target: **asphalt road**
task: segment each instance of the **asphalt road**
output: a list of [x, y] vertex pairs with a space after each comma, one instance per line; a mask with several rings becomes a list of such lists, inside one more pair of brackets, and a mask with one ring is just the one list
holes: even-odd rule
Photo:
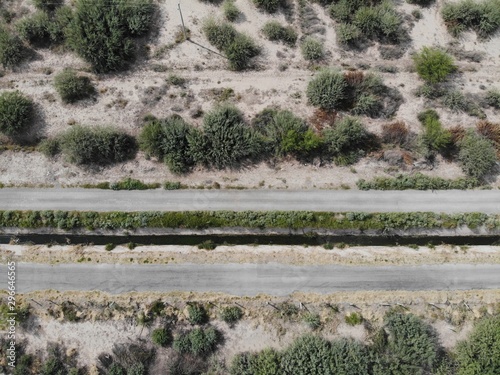
[[[249, 296], [264, 293], [280, 296], [288, 295], [296, 291], [325, 294], [340, 291], [373, 290], [447, 290], [500, 289], [500, 265], [458, 265], [452, 264], [419, 266], [351, 267], [334, 265], [320, 266], [292, 266], [276, 264], [240, 264], [206, 265], [195, 264], [163, 265], [62, 264], [57, 265], [18, 263], [16, 273], [16, 284], [18, 293], [50, 289], [62, 291], [87, 291], [98, 290], [115, 294], [134, 291], [154, 291], [163, 292], [176, 291], [219, 292]], [[0, 265], [0, 275], [4, 275], [4, 282], [7, 286], [7, 271], [5, 265]]]
[[455, 190], [441, 191], [361, 191], [313, 190], [301, 191], [279, 190], [188, 190], [166, 191], [161, 189], [145, 191], [114, 191], [104, 190], [51, 188], [47, 189], [15, 188], [0, 189], [0, 210], [67, 210], [90, 211], [182, 211], [209, 210], [301, 210], [343, 212], [348, 211], [379, 212], [404, 212], [427, 211], [448, 213], [469, 212], [500, 213], [500, 190], [459, 191]]

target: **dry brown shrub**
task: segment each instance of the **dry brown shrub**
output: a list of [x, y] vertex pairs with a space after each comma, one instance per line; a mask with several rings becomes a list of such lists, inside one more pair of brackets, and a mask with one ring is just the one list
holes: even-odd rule
[[388, 124], [384, 124], [382, 127], [382, 139], [384, 143], [392, 144], [401, 146], [405, 144], [408, 140], [409, 134], [409, 129], [406, 124], [402, 121], [398, 121]]
[[321, 131], [324, 127], [333, 126], [334, 123], [337, 117], [337, 111], [332, 111], [321, 109], [316, 109], [312, 115], [309, 120], [310, 125], [318, 131]]
[[347, 82], [350, 86], [357, 86], [361, 84], [363, 82], [364, 78], [364, 73], [361, 71], [349, 71], [344, 73], [344, 76]]
[[485, 121], [481, 121], [476, 124], [476, 128], [479, 134], [480, 134], [492, 141], [497, 147], [500, 146], [500, 124], [496, 123], [492, 123], [484, 120]]
[[449, 129], [449, 130], [451, 134], [452, 143], [456, 145], [457, 144], [463, 139], [466, 133], [466, 131], [462, 126], [458, 125]]

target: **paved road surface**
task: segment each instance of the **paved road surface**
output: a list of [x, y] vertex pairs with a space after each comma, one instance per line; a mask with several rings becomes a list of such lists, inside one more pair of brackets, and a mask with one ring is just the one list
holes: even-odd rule
[[107, 211], [152, 211], [235, 210], [301, 210], [342, 212], [349, 211], [380, 212], [404, 212], [429, 211], [450, 213], [469, 212], [500, 213], [500, 190], [458, 191], [454, 190], [431, 192], [433, 191], [356, 191], [315, 190], [301, 191], [275, 190], [187, 190], [169, 191], [161, 190], [139, 191], [120, 191], [77, 189], [63, 189], [57, 188], [49, 189], [5, 188], [0, 190], [0, 210], [52, 210]]
[[[236, 264], [214, 265], [185, 264], [179, 265], [154, 265], [68, 264], [52, 266], [44, 264], [17, 263], [17, 293], [37, 290], [54, 289], [62, 291], [75, 290], [84, 291], [99, 290], [115, 294], [133, 291], [154, 291], [165, 292], [172, 291], [221, 292], [237, 295], [255, 295], [259, 293], [265, 293], [278, 296], [287, 295], [296, 291], [320, 293], [324, 294], [339, 291], [374, 290], [437, 290], [500, 289], [500, 265], [455, 265], [451, 264], [422, 266], [352, 267], [334, 265], [322, 266], [292, 266], [276, 264]], [[6, 265], [0, 265], [0, 275], [5, 275], [4, 285], [7, 285], [6, 272]]]

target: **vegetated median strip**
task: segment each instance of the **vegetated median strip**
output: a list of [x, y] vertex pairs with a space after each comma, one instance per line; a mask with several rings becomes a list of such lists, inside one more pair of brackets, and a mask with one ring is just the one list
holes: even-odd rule
[[96, 230], [134, 230], [146, 228], [199, 230], [212, 228], [257, 229], [322, 230], [348, 230], [360, 232], [371, 230], [385, 232], [397, 230], [434, 230], [438, 229], [453, 230], [464, 228], [492, 233], [500, 229], [500, 214], [469, 213], [449, 214], [425, 212], [379, 213], [349, 212], [344, 213], [297, 211], [205, 211], [162, 212], [158, 211], [138, 212], [55, 211], [50, 210], [40, 211], [13, 211], [0, 211], [0, 230], [8, 228], [21, 228], [32, 229], [47, 228], [63, 230], [83, 229], [91, 231]]

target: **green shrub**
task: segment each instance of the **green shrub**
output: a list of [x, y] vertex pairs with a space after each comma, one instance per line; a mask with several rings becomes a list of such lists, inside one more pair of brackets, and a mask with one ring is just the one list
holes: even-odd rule
[[212, 327], [210, 327], [205, 329], [199, 328], [194, 329], [177, 337], [173, 342], [173, 348], [180, 353], [189, 353], [198, 356], [206, 356], [214, 352], [220, 339], [220, 333]]
[[473, 331], [465, 341], [459, 343], [456, 348], [458, 367], [458, 375], [494, 375], [500, 373], [500, 314], [492, 317], [488, 317], [475, 324]]
[[458, 158], [462, 166], [463, 170], [468, 176], [479, 179], [483, 177], [492, 170], [497, 161], [497, 157], [495, 148], [489, 140], [471, 131], [469, 131], [459, 143], [459, 153]]
[[346, 165], [354, 163], [364, 154], [364, 150], [368, 141], [369, 137], [368, 133], [361, 122], [357, 118], [347, 117], [337, 123], [334, 129], [328, 129], [324, 134], [325, 144], [329, 153], [333, 156], [336, 163], [340, 165]]
[[273, 349], [267, 348], [257, 353], [241, 353], [234, 356], [231, 364], [230, 371], [230, 375], [241, 375], [260, 374], [265, 375], [280, 374], [280, 354]]
[[84, 76], [79, 76], [73, 69], [64, 69], [62, 72], [55, 76], [54, 81], [54, 85], [63, 102], [66, 103], [73, 103], [79, 100], [90, 98], [95, 93], [95, 89], [88, 77]]
[[496, 89], [495, 89], [487, 91], [485, 99], [488, 105], [493, 107], [497, 109], [500, 109], [500, 90]]
[[443, 98], [443, 104], [448, 108], [454, 112], [466, 112], [469, 106], [466, 98], [463, 93], [457, 90], [453, 90], [446, 94]]
[[217, 246], [217, 245], [214, 241], [210, 240], [206, 240], [198, 245], [198, 249], [210, 250], [214, 250]]
[[315, 61], [319, 60], [323, 58], [325, 54], [323, 43], [319, 40], [315, 38], [311, 37], [307, 37], [302, 41], [301, 46], [301, 51], [304, 58], [309, 61]]
[[467, 30], [472, 30], [476, 32], [479, 38], [486, 39], [496, 32], [500, 27], [500, 0], [485, 0], [477, 2], [469, 0], [461, 0], [460, 2], [450, 3], [445, 3], [441, 10], [441, 14], [449, 32], [454, 36], [458, 36], [463, 32]]
[[344, 75], [342, 72], [334, 70], [322, 70], [309, 82], [306, 93], [308, 99], [311, 104], [326, 110], [334, 110], [338, 109], [347, 96], [346, 92], [348, 85]]
[[51, 12], [62, 6], [64, 2], [63, 0], [33, 0], [33, 2], [36, 8], [43, 11]]
[[65, 42], [67, 37], [70, 33], [70, 29], [74, 16], [73, 9], [69, 6], [65, 5], [57, 8], [48, 25], [48, 30], [50, 37], [51, 43], [56, 43], [56, 44]]
[[357, 312], [353, 312], [350, 314], [345, 316], [345, 322], [349, 325], [353, 326], [361, 324], [364, 320], [361, 314], [355, 313]]
[[474, 178], [461, 178], [453, 180], [445, 179], [438, 177], [431, 177], [418, 173], [412, 175], [403, 175], [401, 174], [394, 178], [390, 177], [377, 177], [371, 181], [366, 181], [362, 179], [357, 181], [357, 185], [360, 190], [405, 190], [409, 189], [418, 190], [439, 190], [458, 189], [462, 190], [475, 188], [479, 186], [479, 181]]
[[443, 51], [437, 48], [423, 47], [422, 50], [413, 57], [415, 67], [420, 78], [431, 84], [439, 83], [445, 81], [449, 76], [452, 73], [456, 70], [452, 57]]
[[50, 21], [48, 16], [46, 12], [39, 11], [27, 17], [22, 18], [16, 25], [16, 28], [21, 38], [26, 41], [33, 45], [40, 46], [48, 46], [51, 40], [51, 36], [49, 30], [49, 25]]
[[362, 36], [362, 32], [356, 25], [349, 23], [340, 23], [336, 28], [336, 33], [337, 43], [341, 45], [347, 45], [352, 46], [357, 44], [360, 40]]
[[248, 68], [252, 59], [260, 54], [260, 49], [259, 47], [250, 36], [246, 35], [247, 34], [238, 33], [233, 41], [224, 51], [229, 61], [229, 67], [233, 70], [240, 71]]
[[288, 26], [284, 26], [277, 21], [269, 21], [263, 26], [262, 31], [266, 38], [272, 41], [280, 41], [290, 46], [294, 46], [297, 40], [297, 34], [293, 27]]
[[208, 322], [208, 316], [207, 312], [203, 306], [198, 304], [191, 304], [187, 306], [188, 315], [188, 319], [191, 324], [204, 324]]
[[450, 131], [443, 128], [438, 115], [434, 110], [428, 110], [423, 112], [418, 115], [419, 121], [423, 124], [424, 128], [424, 132], [422, 135], [422, 143], [427, 150], [431, 152], [440, 152], [445, 150], [450, 144], [452, 139]]
[[221, 309], [220, 314], [221, 319], [225, 322], [229, 324], [233, 324], [235, 323], [241, 319], [243, 315], [243, 313], [240, 307], [236, 306], [229, 306]]
[[139, 180], [133, 179], [129, 177], [126, 178], [120, 181], [116, 182], [110, 184], [110, 189], [115, 190], [141, 190], [156, 189], [160, 187], [160, 184], [156, 183], [147, 184], [142, 182]]
[[134, 138], [125, 133], [113, 129], [109, 127], [92, 127], [74, 126], [60, 137], [60, 145], [62, 153], [65, 155], [69, 162], [76, 164], [106, 164], [124, 161], [135, 157], [137, 147]]
[[170, 332], [168, 329], [164, 328], [159, 328], [152, 331], [151, 338], [152, 340], [156, 345], [164, 347], [168, 346], [172, 341], [172, 337]]
[[202, 29], [209, 42], [215, 47], [223, 52], [234, 40], [238, 32], [232, 24], [217, 21], [213, 18], [208, 18], [203, 22]]
[[237, 20], [241, 13], [240, 11], [234, 3], [234, 0], [225, 0], [222, 5], [222, 8], [225, 19], [231, 22], [233, 22]]
[[9, 136], [17, 136], [27, 131], [32, 124], [34, 112], [34, 107], [33, 102], [19, 91], [5, 91], [0, 94], [0, 132], [1, 132]]
[[142, 130], [139, 139], [140, 148], [149, 155], [154, 156], [163, 161], [173, 173], [179, 174], [188, 172], [195, 162], [192, 157], [188, 140], [190, 134], [193, 128], [178, 115], [174, 115], [164, 120], [154, 120], [147, 123]]
[[320, 315], [316, 313], [308, 313], [304, 315], [303, 320], [310, 328], [314, 330], [320, 328], [321, 326], [321, 322]]
[[112, 243], [109, 243], [105, 245], [105, 250], [107, 251], [111, 251], [116, 248], [116, 244]]
[[236, 165], [246, 159], [254, 157], [258, 155], [260, 150], [260, 143], [252, 129], [245, 124], [244, 125], [242, 113], [234, 107], [229, 105], [223, 105], [207, 113], [203, 119], [203, 134], [192, 132], [189, 136], [190, 150], [195, 161], [221, 169], [227, 167]]
[[49, 138], [40, 142], [37, 149], [47, 157], [53, 157], [57, 155], [60, 151], [60, 147], [59, 140], [55, 138]]
[[0, 25], [0, 63], [5, 67], [11, 67], [19, 65], [27, 56], [26, 51], [19, 37], [12, 35]]
[[253, 0], [254, 4], [260, 9], [265, 11], [269, 13], [274, 13], [280, 8], [284, 8], [286, 4], [286, 0]]
[[435, 332], [426, 324], [414, 315], [410, 314], [406, 315], [397, 313], [393, 313], [387, 317], [385, 326], [389, 334], [387, 346], [391, 357], [391, 367], [395, 367], [396, 373], [415, 374], [429, 372], [435, 367], [439, 347], [437, 341]]
[[144, 364], [143, 364], [139, 362], [137, 363], [135, 363], [130, 366], [127, 371], [127, 375], [146, 375], [146, 370]]
[[79, 0], [76, 5], [76, 9], [69, 33], [68, 38], [69, 45], [84, 59], [92, 65], [96, 72], [107, 72], [123, 70], [133, 58], [135, 45], [132, 38], [145, 34], [152, 23], [152, 17], [154, 10], [152, 0], [134, 0], [109, 3], [107, 0], [97, 0], [91, 1]]
[[283, 352], [281, 362], [281, 369], [285, 374], [308, 375], [325, 375], [330, 373], [329, 368], [330, 368], [331, 348], [330, 344], [326, 339], [311, 335], [307, 335], [298, 338]]

